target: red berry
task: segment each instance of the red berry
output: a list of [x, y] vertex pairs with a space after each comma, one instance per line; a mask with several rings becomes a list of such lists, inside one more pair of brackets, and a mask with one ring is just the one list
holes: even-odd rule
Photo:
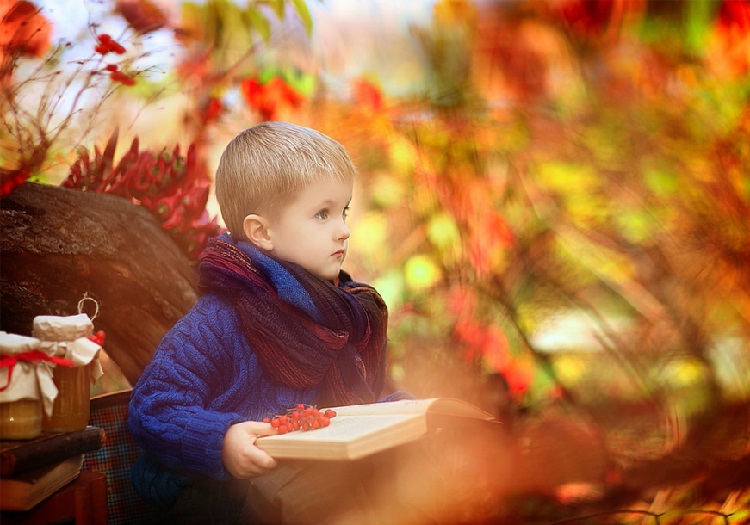
[[96, 344], [100, 345], [100, 347], [103, 343], [103, 338], [99, 337], [98, 334], [93, 334], [89, 336], [88, 335], [88, 339]]
[[270, 423], [270, 418], [268, 417], [264, 417], [262, 420], [263, 423]]
[[323, 412], [313, 405], [296, 404], [294, 408], [287, 409], [284, 413], [276, 415], [270, 418], [267, 417], [262, 420], [265, 422], [270, 422], [271, 426], [276, 430], [279, 435], [298, 430], [305, 431], [322, 428], [330, 425], [330, 418], [336, 415], [335, 410], [327, 409]]
[[109, 45], [109, 49], [115, 53], [118, 54], [123, 54], [127, 51], [126, 50], [123, 46], [115, 41], [111, 41]]

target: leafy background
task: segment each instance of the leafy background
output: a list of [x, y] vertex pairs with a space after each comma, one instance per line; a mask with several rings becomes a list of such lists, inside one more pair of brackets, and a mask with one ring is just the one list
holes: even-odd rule
[[[747, 470], [750, 349], [749, 182], [750, 3], [742, 0], [547, 0], [503, 1], [438, 0], [399, 7], [387, 2], [326, 3], [300, 0], [169, 2], [121, 0], [84, 3], [87, 22], [59, 31], [60, 5], [3, 2], [0, 148], [1, 188], [4, 195], [28, 179], [121, 195], [150, 208], [191, 258], [221, 226], [210, 180], [223, 146], [237, 131], [262, 120], [280, 119], [314, 127], [343, 142], [359, 168], [347, 270], [379, 288], [390, 308], [389, 373], [392, 385], [422, 396], [460, 396], [506, 418], [532, 418], [553, 410], [587, 420], [615, 462], [607, 481], [613, 483], [638, 462], [687, 450], [704, 471], [717, 465], [709, 451], [717, 449]], [[725, 518], [747, 519], [747, 494], [734, 486], [713, 499]], [[682, 492], [672, 508], [704, 502], [692, 492]], [[98, 389], [122, 388], [113, 363], [110, 376]], [[123, 54], [100, 47], [104, 33], [124, 48]]]

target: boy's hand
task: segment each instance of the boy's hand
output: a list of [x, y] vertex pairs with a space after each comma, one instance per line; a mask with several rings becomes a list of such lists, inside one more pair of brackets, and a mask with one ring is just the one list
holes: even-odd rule
[[222, 453], [222, 461], [227, 471], [236, 478], [245, 479], [263, 474], [276, 467], [276, 461], [255, 445], [257, 438], [261, 436], [274, 434], [275, 432], [269, 423], [249, 421], [232, 425], [227, 431], [224, 440], [224, 447]]

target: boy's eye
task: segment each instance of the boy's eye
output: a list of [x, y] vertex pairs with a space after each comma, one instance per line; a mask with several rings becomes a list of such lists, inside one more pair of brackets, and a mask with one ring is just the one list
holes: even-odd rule
[[347, 205], [344, 209], [342, 214], [343, 218], [347, 218], [349, 215], [350, 207], [348, 206]]
[[323, 209], [321, 210], [315, 214], [315, 218], [323, 220], [327, 219], [329, 214], [329, 210], [327, 209]]

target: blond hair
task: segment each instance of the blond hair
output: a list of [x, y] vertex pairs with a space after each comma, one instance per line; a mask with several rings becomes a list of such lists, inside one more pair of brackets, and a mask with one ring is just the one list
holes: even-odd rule
[[236, 240], [244, 240], [243, 221], [248, 214], [274, 216], [303, 188], [309, 183], [330, 177], [340, 180], [351, 181], [356, 173], [355, 167], [341, 144], [322, 133], [312, 129], [283, 122], [263, 122], [240, 133], [227, 145], [221, 157], [216, 173], [215, 183], [216, 195], [225, 224]]

